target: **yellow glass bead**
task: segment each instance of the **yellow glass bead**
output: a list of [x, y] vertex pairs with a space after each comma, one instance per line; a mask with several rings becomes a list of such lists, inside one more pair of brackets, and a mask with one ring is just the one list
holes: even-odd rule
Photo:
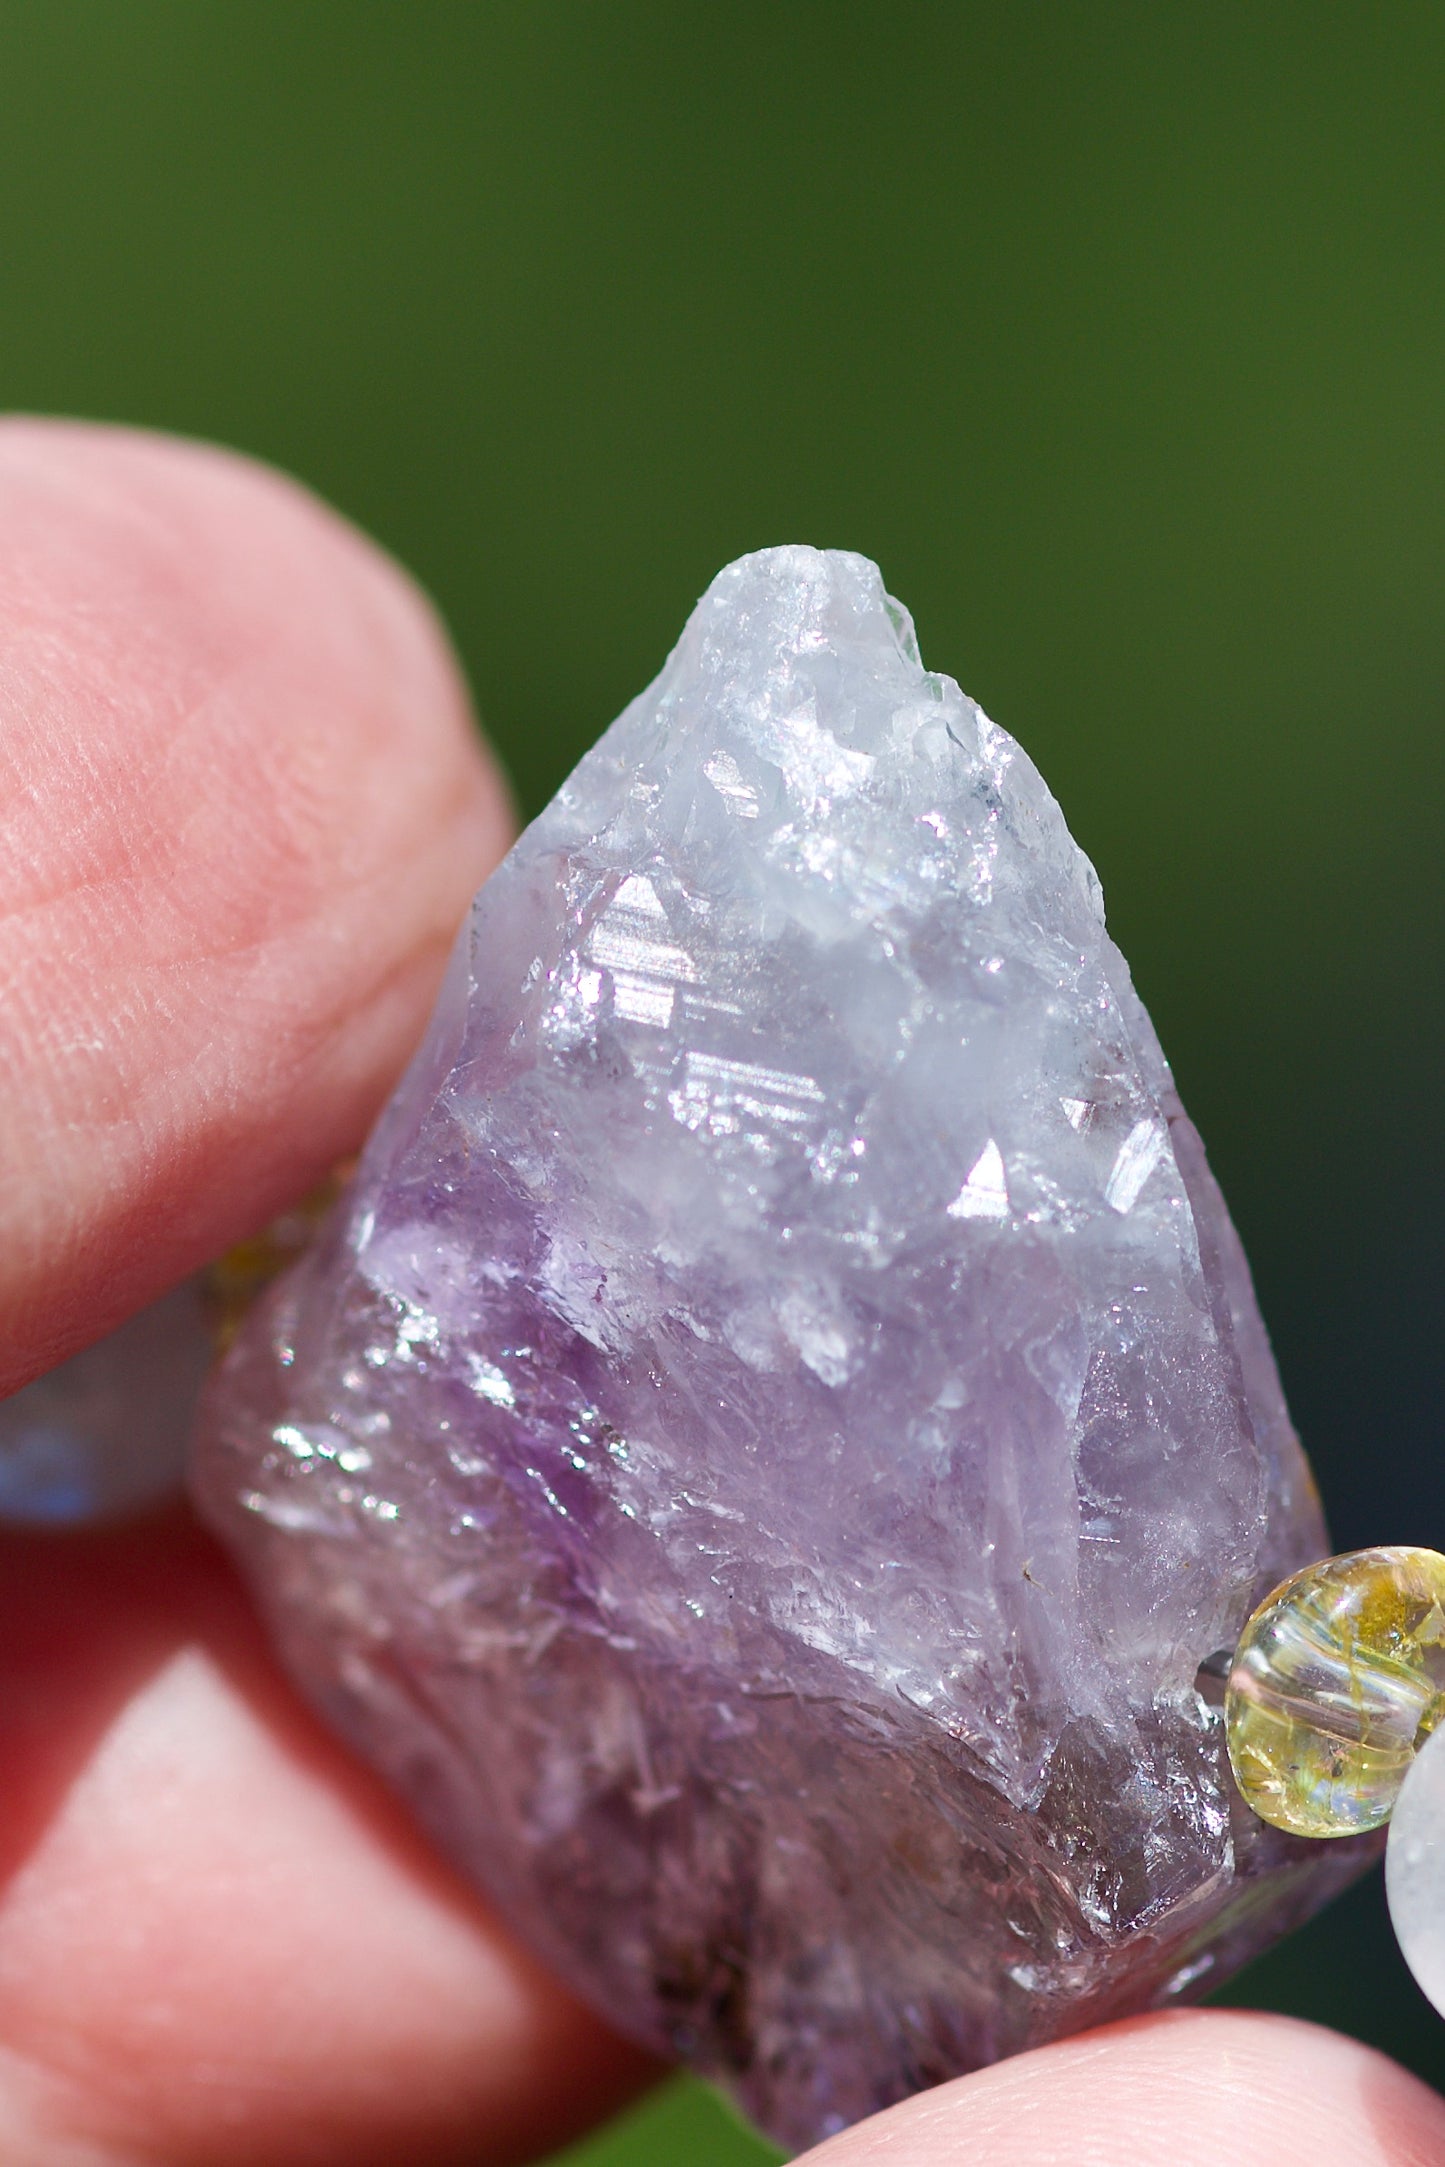
[[1375, 1828], [1387, 1821], [1418, 1747], [1445, 1715], [1445, 1557], [1429, 1550], [1386, 1546], [1331, 1558], [1297, 1573], [1270, 1594], [1249, 1619], [1235, 1653], [1224, 1700], [1229, 1754], [1241, 1795], [1262, 1819], [1291, 1833], [1311, 1837], [1343, 1836]]

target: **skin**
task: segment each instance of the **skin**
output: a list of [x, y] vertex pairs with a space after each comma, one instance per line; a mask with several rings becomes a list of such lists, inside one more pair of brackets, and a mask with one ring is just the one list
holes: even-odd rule
[[[0, 1390], [15, 1389], [263, 1221], [358, 1143], [420, 1031], [454, 925], [511, 832], [506, 795], [474, 732], [455, 666], [426, 602], [379, 552], [290, 483], [224, 453], [124, 432], [18, 421], [0, 424], [0, 1247]], [[65, 1537], [0, 1536], [0, 2157], [8, 2167], [424, 2167], [533, 2158], [609, 2113], [656, 2072], [546, 1978], [423, 1847], [391, 1800], [317, 1728], [279, 1675], [227, 1564], [179, 1507], [144, 1524]], [[1220, 2011], [1140, 2020], [1040, 2051], [907, 2103], [819, 2149], [818, 2166], [1134, 2167], [1141, 2160], [1409, 2167], [1445, 2161], [1445, 2102], [1355, 2043], [1285, 2020]]]

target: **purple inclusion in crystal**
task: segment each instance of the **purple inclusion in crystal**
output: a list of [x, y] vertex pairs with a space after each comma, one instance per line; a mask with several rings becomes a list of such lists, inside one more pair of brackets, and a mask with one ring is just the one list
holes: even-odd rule
[[1333, 1891], [1362, 1860], [1357, 1845], [1299, 1845], [1256, 1822], [1229, 1791], [1220, 1719], [1195, 1690], [1200, 1660], [1233, 1641], [1256, 1595], [1327, 1545], [1235, 1234], [1103, 915], [1099, 885], [1030, 759], [947, 678], [923, 670], [907, 617], [862, 557], [787, 547], [744, 558], [715, 580], [658, 680], [614, 724], [476, 898], [427, 1038], [323, 1241], [253, 1317], [212, 1391], [195, 1476], [206, 1512], [243, 1557], [298, 1680], [547, 1961], [618, 2026], [716, 2077], [780, 2141], [799, 2146], [925, 2084], [1101, 2019], [1202, 1991]]

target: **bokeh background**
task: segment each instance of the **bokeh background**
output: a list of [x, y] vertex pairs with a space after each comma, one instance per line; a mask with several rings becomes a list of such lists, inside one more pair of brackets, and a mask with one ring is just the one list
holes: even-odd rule
[[[1342, 1547], [1380, 1538], [1445, 1545], [1440, 1294], [1445, 613], [1445, 12], [1433, 5], [891, 5], [809, 0], [679, 8], [668, 0], [0, 0], [0, 405], [133, 420], [229, 441], [301, 474], [410, 563], [447, 614], [490, 729], [530, 811], [661, 660], [710, 574], [741, 550], [793, 538], [866, 551], [914, 611], [927, 661], [957, 676], [1037, 757], [1104, 878], [1111, 915], [1243, 1228], [1291, 1397]], [[1317, 2016], [1377, 2041], [1445, 2083], [1445, 2031], [1411, 1989], [1370, 1885], [1246, 1976], [1233, 1995]], [[743, 2167], [769, 2157], [697, 2088], [679, 2085], [568, 2162]]]

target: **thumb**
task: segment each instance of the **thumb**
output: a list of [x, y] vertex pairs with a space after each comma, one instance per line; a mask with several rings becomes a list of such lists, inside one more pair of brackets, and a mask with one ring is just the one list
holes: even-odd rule
[[1299, 2167], [1437, 2167], [1445, 2157], [1445, 2102], [1407, 2072], [1358, 2042], [1292, 2019], [1222, 2010], [1169, 2013], [1120, 2023], [1032, 2052], [917, 2097], [850, 2130], [807, 2155], [807, 2167], [1133, 2167], [1155, 2162], [1174, 2167]]

